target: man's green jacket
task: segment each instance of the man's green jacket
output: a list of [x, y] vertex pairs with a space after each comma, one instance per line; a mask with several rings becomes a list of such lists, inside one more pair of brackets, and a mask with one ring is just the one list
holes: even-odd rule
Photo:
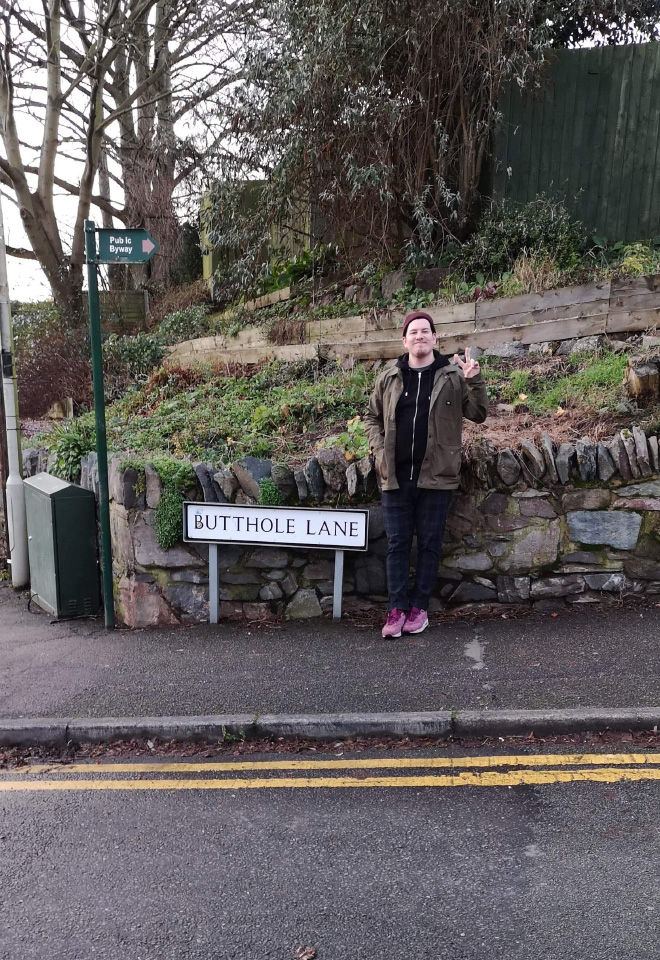
[[[485, 422], [488, 409], [488, 400], [485, 382], [481, 373], [466, 380], [458, 366], [450, 363], [436, 371], [431, 394], [426, 452], [418, 479], [418, 486], [426, 489], [449, 490], [458, 488], [461, 457], [462, 422], [464, 417], [478, 423]], [[395, 459], [396, 435], [396, 407], [404, 386], [401, 370], [393, 364], [378, 377], [365, 419], [365, 425], [384, 491], [398, 489]]]

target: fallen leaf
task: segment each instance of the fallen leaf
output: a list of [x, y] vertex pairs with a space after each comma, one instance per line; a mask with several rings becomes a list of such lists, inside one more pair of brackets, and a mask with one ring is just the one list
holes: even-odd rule
[[558, 405], [555, 416], [561, 416], [565, 413], [565, 409]]
[[300, 946], [292, 953], [293, 960], [314, 960], [317, 954], [316, 946]]
[[519, 393], [518, 395], [518, 399], [522, 401], [524, 401], [527, 399], [528, 395], [524, 393]]

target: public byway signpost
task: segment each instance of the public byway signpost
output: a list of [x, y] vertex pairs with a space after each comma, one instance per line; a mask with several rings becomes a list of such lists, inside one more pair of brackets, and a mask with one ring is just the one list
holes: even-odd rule
[[113, 590], [106, 433], [98, 280], [98, 265], [108, 263], [144, 263], [151, 259], [158, 250], [158, 245], [145, 229], [119, 230], [96, 227], [93, 221], [85, 220], [85, 232], [91, 350], [99, 480], [99, 508], [103, 594], [105, 626], [110, 629], [115, 626]]
[[209, 593], [210, 623], [217, 623], [219, 606], [218, 545], [233, 544], [335, 550], [333, 602], [333, 619], [341, 619], [344, 554], [346, 550], [365, 552], [368, 548], [368, 510], [350, 509], [290, 507], [269, 507], [229, 504], [186, 502], [184, 506], [184, 542], [209, 544]]
[[117, 231], [109, 229], [100, 229], [96, 231], [98, 238], [98, 263], [139, 263], [149, 261], [159, 247], [150, 235], [144, 230]]

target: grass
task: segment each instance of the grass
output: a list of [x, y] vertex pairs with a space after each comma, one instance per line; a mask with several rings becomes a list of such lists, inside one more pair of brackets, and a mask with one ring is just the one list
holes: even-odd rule
[[[159, 369], [144, 383], [107, 407], [107, 431], [110, 450], [123, 454], [126, 463], [155, 462], [159, 473], [176, 489], [183, 488], [193, 475], [178, 474], [182, 461], [227, 462], [249, 455], [302, 463], [315, 452], [319, 443], [334, 435], [354, 457], [367, 451], [361, 422], [375, 381], [375, 374], [359, 363], [347, 371], [336, 363], [312, 360], [289, 364], [273, 361], [232, 374], [225, 369]], [[522, 437], [533, 435], [542, 422], [543, 429], [571, 434], [571, 429], [586, 433], [595, 430], [599, 436], [640, 420], [640, 413], [625, 405], [622, 386], [627, 356], [606, 352], [599, 355], [576, 355], [538, 360], [527, 358], [512, 362], [484, 359], [482, 367], [493, 406], [485, 428], [477, 428], [502, 446], [517, 447]], [[77, 466], [81, 443], [87, 443], [87, 426], [93, 435], [93, 414], [86, 414], [42, 439], [61, 459], [73, 457]], [[506, 413], [496, 410], [499, 402], [512, 405]], [[465, 437], [473, 436], [472, 425], [466, 424]], [[643, 413], [645, 420], [659, 412], [650, 410]]]
[[[147, 457], [162, 452], [190, 460], [230, 461], [250, 454], [301, 462], [313, 453], [319, 440], [344, 428], [347, 421], [364, 415], [375, 376], [358, 363], [352, 370], [343, 370], [338, 364], [307, 361], [291, 364], [274, 361], [263, 365], [250, 375], [229, 376], [209, 370], [161, 370], [151, 376], [147, 383], [109, 406], [107, 415], [109, 442], [114, 449]], [[613, 410], [621, 403], [621, 388], [627, 357], [607, 352], [601, 356], [579, 355], [536, 362], [527, 359], [514, 365], [486, 360], [483, 367], [492, 400], [523, 404], [532, 414], [543, 415], [561, 410], [585, 413]]]
[[274, 361], [263, 365], [249, 375], [230, 376], [209, 370], [158, 370], [141, 388], [131, 391], [107, 408], [108, 441], [112, 449], [146, 457], [162, 452], [190, 460], [230, 461], [248, 455], [286, 458], [292, 462], [308, 457], [319, 439], [364, 411], [375, 378], [360, 365], [348, 372], [336, 364], [307, 361], [291, 364]]
[[491, 399], [508, 403], [523, 403], [532, 413], [542, 414], [554, 411], [576, 409], [598, 411], [615, 410], [622, 400], [621, 389], [627, 362], [626, 355], [606, 353], [596, 357], [591, 354], [579, 354], [535, 363], [528, 359], [522, 362], [526, 365], [511, 369], [511, 365], [485, 360], [483, 368]]

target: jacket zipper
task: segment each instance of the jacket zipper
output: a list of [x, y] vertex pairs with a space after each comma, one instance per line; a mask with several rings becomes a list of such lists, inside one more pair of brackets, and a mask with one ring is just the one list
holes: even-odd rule
[[418, 385], [417, 390], [415, 411], [413, 419], [412, 440], [411, 469], [410, 480], [413, 480], [414, 462], [414, 453], [415, 431], [415, 427], [418, 408], [418, 403], [421, 386], [421, 379], [422, 373], [418, 372]]

